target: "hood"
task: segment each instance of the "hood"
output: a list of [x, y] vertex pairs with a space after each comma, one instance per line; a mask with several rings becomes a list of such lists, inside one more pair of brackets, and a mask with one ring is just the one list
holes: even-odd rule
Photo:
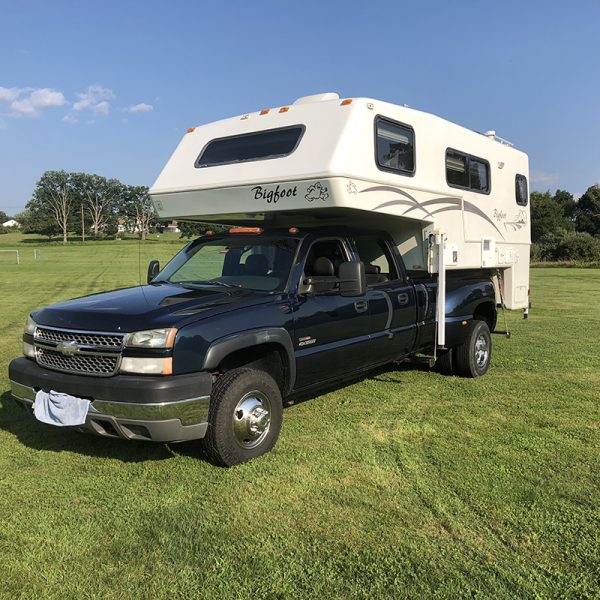
[[168, 283], [157, 283], [90, 295], [50, 305], [34, 312], [32, 316], [36, 323], [51, 327], [97, 331], [121, 331], [126, 332], [168, 327], [181, 327], [198, 319], [221, 312], [268, 301], [273, 298], [270, 295], [238, 288], [206, 287], [191, 289]]

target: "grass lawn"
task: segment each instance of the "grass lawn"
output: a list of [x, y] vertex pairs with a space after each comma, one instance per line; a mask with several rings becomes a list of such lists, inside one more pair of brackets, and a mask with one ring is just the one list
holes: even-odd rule
[[[429, 598], [590, 598], [599, 596], [600, 534], [600, 403], [600, 269], [536, 269], [532, 271], [532, 312], [527, 322], [517, 312], [508, 316], [512, 340], [496, 336], [491, 371], [479, 381], [447, 377], [415, 367], [390, 368], [285, 410], [282, 434], [274, 451], [257, 461], [228, 470], [213, 467], [200, 459], [194, 444], [166, 445], [105, 440], [39, 424], [17, 409], [10, 398], [7, 365], [21, 350], [21, 333], [28, 311], [53, 301], [138, 283], [150, 258], [168, 259], [182, 243], [165, 235], [142, 244], [128, 240], [68, 245], [44, 244], [12, 234], [0, 236], [0, 249], [19, 248], [21, 264], [17, 266], [9, 254], [0, 254], [0, 598]], [[34, 260], [34, 248], [41, 248], [40, 260]]]

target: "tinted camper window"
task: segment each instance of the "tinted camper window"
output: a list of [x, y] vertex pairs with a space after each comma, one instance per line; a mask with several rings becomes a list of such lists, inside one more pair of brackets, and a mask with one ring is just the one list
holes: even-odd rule
[[377, 164], [380, 169], [395, 172], [406, 175], [410, 175], [414, 174], [415, 168], [414, 145], [414, 131], [409, 126], [403, 125], [377, 116], [376, 121], [376, 158]]
[[303, 125], [296, 125], [290, 127], [280, 128], [221, 138], [210, 141], [203, 149], [195, 164], [196, 168], [283, 157], [292, 153], [298, 145], [305, 129]]
[[488, 161], [455, 150], [449, 149], [446, 152], [446, 178], [449, 186], [470, 189], [477, 192], [484, 193], [489, 193], [490, 189], [490, 170]]
[[517, 174], [515, 180], [515, 185], [516, 201], [518, 205], [523, 206], [527, 206], [528, 202], [528, 189], [527, 178], [523, 175]]
[[446, 156], [446, 175], [448, 184], [452, 186], [467, 187], [469, 186], [469, 180], [467, 166], [467, 156], [453, 151], [447, 151]]

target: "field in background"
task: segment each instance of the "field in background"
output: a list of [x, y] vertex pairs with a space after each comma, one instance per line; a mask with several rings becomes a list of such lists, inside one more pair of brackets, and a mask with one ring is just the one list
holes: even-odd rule
[[[68, 245], [38, 243], [10, 234], [0, 236], [0, 249], [20, 248], [21, 266], [0, 254], [0, 597], [207, 598], [294, 598], [553, 597], [593, 598], [599, 594], [600, 482], [599, 470], [600, 312], [600, 269], [533, 269], [530, 321], [509, 313], [510, 341], [495, 335], [492, 370], [482, 380], [464, 380], [406, 366], [379, 370], [363, 380], [286, 409], [282, 434], [274, 451], [256, 462], [223, 471], [201, 460], [194, 444], [160, 445], [104, 440], [44, 426], [29, 419], [10, 400], [6, 365], [20, 351], [22, 327], [28, 312], [48, 302], [139, 283], [151, 258], [166, 260], [184, 244], [175, 234], [141, 244], [127, 240]], [[41, 248], [41, 260], [34, 260], [34, 248]]]

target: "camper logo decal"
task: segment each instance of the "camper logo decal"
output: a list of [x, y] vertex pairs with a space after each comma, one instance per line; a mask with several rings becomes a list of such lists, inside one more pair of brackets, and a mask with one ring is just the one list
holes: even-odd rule
[[307, 192], [304, 198], [310, 202], [317, 200], [325, 201], [329, 197], [328, 188], [324, 186], [319, 182], [316, 183], [308, 187]]
[[348, 194], [354, 195], [358, 194], [358, 190], [356, 185], [354, 181], [349, 181], [347, 184], [347, 190]]
[[501, 222], [506, 219], [507, 215], [506, 212], [497, 210], [498, 209], [494, 209], [492, 215], [493, 217], [496, 221]]
[[251, 189], [254, 194], [254, 199], [258, 200], [261, 199], [265, 199], [267, 203], [276, 203], [281, 199], [287, 197], [292, 197], [297, 196], [297, 186], [287, 188], [279, 185], [277, 185], [275, 189], [268, 190], [260, 186], [256, 186]]
[[504, 225], [507, 230], [510, 228], [514, 231], [519, 230], [527, 224], [527, 215], [526, 211], [521, 210], [514, 218], [514, 220], [505, 222]]

